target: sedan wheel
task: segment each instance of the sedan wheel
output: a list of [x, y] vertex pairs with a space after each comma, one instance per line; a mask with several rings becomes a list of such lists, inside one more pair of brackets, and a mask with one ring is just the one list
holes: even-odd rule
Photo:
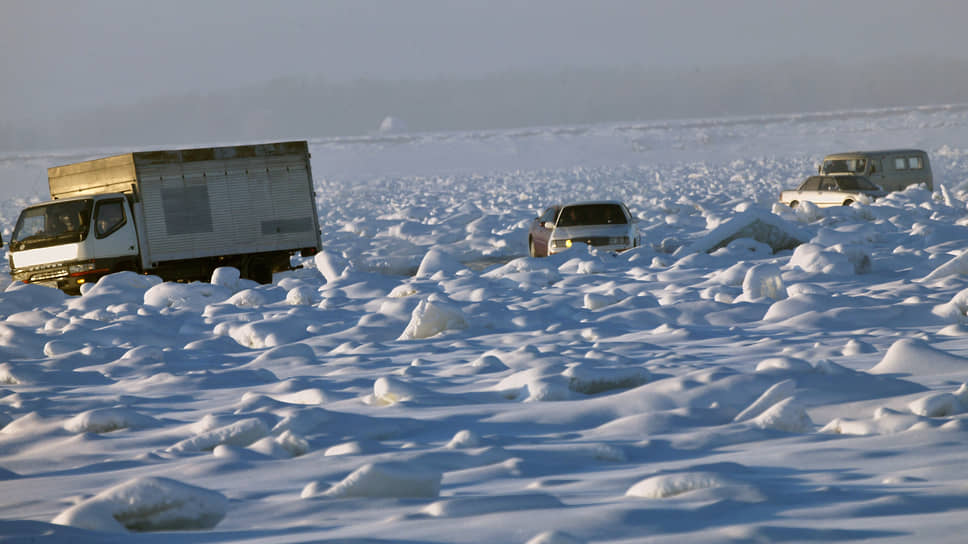
[[848, 199], [843, 202], [843, 206], [850, 206], [854, 201], [850, 199]]
[[536, 250], [534, 243], [532, 238], [529, 238], [529, 253], [531, 257], [537, 257]]
[[797, 201], [793, 201], [788, 205], [792, 208], [796, 208], [798, 206], [799, 202]]

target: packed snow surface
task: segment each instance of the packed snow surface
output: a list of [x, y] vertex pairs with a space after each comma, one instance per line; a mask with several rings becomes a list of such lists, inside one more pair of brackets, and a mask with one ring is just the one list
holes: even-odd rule
[[[385, 129], [369, 137], [310, 141], [324, 251], [262, 286], [240, 278], [235, 269], [218, 269], [209, 283], [176, 284], [130, 273], [107, 276], [75, 298], [45, 287], [10, 283], [5, 257], [0, 265], [0, 297], [0, 540], [80, 542], [449, 542], [482, 543], [888, 541], [962, 542], [968, 528], [968, 107], [941, 106], [765, 117], [430, 134]], [[931, 157], [936, 191], [915, 188], [847, 208], [781, 207], [776, 196], [812, 173], [826, 152], [899, 147], [924, 148]], [[542, 209], [559, 201], [622, 199], [639, 219], [643, 246], [618, 255], [580, 245], [547, 259], [527, 257], [527, 225]], [[45, 198], [46, 167], [130, 150], [115, 149], [0, 156], [5, 198], [0, 204], [0, 225], [7, 240], [21, 206]]]

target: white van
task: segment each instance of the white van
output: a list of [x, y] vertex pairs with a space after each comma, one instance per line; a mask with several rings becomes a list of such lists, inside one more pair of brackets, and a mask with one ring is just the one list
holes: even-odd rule
[[927, 153], [923, 150], [911, 149], [896, 149], [892, 150], [848, 152], [827, 155], [818, 169], [819, 173], [825, 175], [840, 175], [845, 174], [866, 176], [871, 181], [887, 191], [902, 190], [910, 185], [925, 184], [928, 190], [933, 191], [933, 178]]

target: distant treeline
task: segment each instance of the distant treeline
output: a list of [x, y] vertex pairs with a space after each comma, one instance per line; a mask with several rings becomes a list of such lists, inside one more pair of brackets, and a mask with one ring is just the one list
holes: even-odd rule
[[507, 72], [474, 79], [453, 79], [389, 81], [369, 79], [338, 83], [314, 76], [277, 79], [261, 85], [213, 93], [159, 96], [136, 104], [123, 104], [28, 124], [0, 119], [0, 151], [85, 147], [169, 145], [363, 135], [377, 131], [383, 118], [391, 115], [402, 120], [411, 131], [494, 129], [534, 126], [806, 112], [968, 102], [968, 61], [905, 59], [858, 64], [808, 59], [784, 64], [717, 67], [579, 69], [555, 72]]

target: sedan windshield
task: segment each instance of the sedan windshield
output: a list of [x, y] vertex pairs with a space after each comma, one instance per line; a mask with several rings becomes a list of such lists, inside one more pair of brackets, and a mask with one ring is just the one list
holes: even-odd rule
[[23, 211], [11, 236], [11, 251], [18, 251], [81, 241], [86, 238], [90, 221], [92, 203], [90, 199], [56, 202], [40, 206], [30, 207]]
[[569, 206], [564, 208], [560, 214], [557, 226], [564, 227], [586, 225], [627, 224], [627, 218], [620, 205], [609, 203], [604, 203], [600, 204], [588, 204]]

